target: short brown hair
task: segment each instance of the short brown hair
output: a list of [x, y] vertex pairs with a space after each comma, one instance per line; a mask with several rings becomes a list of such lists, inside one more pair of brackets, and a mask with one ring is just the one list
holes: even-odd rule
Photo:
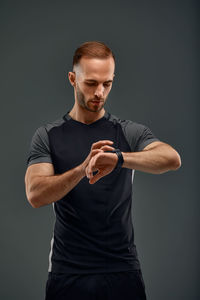
[[76, 50], [73, 57], [73, 68], [74, 66], [74, 65], [78, 64], [81, 58], [81, 57], [85, 56], [91, 58], [102, 58], [100, 59], [111, 57], [109, 56], [113, 57], [113, 58], [115, 62], [115, 57], [112, 51], [111, 50], [105, 43], [97, 41], [88, 41], [90, 42], [86, 42], [80, 45]]

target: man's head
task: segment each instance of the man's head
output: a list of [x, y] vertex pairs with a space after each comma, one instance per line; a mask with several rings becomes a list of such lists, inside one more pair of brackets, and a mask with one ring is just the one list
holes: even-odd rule
[[87, 110], [94, 112], [100, 111], [103, 107], [111, 89], [114, 76], [115, 64], [115, 58], [113, 53], [104, 43], [100, 42], [92, 41], [94, 42], [87, 42], [81, 45], [75, 52], [73, 59], [73, 71], [68, 74], [70, 82], [74, 88], [75, 95], [75, 99], [78, 105]]

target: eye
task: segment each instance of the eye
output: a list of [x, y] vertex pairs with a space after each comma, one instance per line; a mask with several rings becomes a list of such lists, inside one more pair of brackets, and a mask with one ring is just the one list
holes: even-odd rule
[[109, 87], [111, 84], [112, 83], [104, 83], [104, 87]]
[[95, 83], [91, 82], [93, 83], [86, 82], [86, 85], [89, 86], [95, 86], [97, 84]]

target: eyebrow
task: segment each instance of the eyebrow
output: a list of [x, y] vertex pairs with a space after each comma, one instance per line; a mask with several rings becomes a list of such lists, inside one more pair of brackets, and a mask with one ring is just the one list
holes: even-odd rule
[[[92, 79], [85, 79], [85, 81], [90, 82], [98, 82], [96, 80]], [[114, 81], [112, 80], [108, 80], [103, 83], [109, 83]]]

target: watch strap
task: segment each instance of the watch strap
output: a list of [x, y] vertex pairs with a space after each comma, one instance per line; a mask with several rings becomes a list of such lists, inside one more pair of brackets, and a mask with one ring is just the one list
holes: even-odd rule
[[115, 170], [121, 169], [122, 166], [124, 161], [123, 156], [120, 149], [116, 149], [112, 150], [104, 151], [105, 152], [116, 153], [118, 157], [118, 161], [114, 169]]

